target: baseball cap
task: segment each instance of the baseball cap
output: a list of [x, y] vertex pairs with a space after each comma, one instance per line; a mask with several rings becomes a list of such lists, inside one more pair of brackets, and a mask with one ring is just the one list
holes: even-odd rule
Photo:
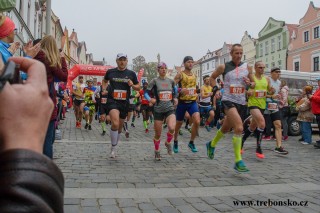
[[127, 55], [123, 53], [118, 53], [117, 55], [117, 59], [124, 58], [128, 59], [127, 58]]
[[280, 68], [276, 67], [273, 67], [271, 70], [271, 72], [278, 71], [280, 71]]

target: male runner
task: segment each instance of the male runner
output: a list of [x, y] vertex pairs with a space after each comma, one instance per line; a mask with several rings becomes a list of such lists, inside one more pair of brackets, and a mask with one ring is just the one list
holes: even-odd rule
[[138, 91], [140, 90], [140, 86], [136, 75], [134, 71], [127, 69], [127, 62], [128, 64], [127, 54], [119, 53], [116, 58], [117, 68], [111, 69], [107, 71], [102, 82], [103, 88], [106, 88], [106, 84], [108, 81], [110, 86], [108, 92], [108, 108], [107, 115], [108, 113], [112, 122], [110, 133], [111, 141], [111, 158], [116, 158], [116, 147], [120, 138], [120, 134], [122, 131], [124, 120], [126, 118], [129, 104], [130, 92], [131, 86], [134, 90]]
[[72, 93], [74, 96], [73, 103], [76, 120], [76, 128], [81, 128], [81, 124], [84, 105], [85, 105], [84, 102], [83, 89], [85, 88], [85, 84], [83, 82], [83, 76], [79, 76], [78, 79], [78, 83], [74, 84]]
[[232, 47], [230, 52], [232, 59], [231, 61], [221, 65], [212, 73], [211, 78], [211, 85], [216, 88], [216, 78], [223, 74], [224, 80], [224, 93], [222, 97], [222, 103], [226, 116], [223, 123], [221, 128], [217, 132], [214, 138], [206, 144], [207, 150], [207, 154], [210, 159], [214, 159], [214, 154], [215, 148], [219, 140], [223, 137], [225, 133], [229, 132], [232, 128], [234, 133], [232, 139], [233, 146], [235, 155], [235, 164], [234, 169], [240, 172], [245, 172], [249, 171], [243, 161], [240, 153], [243, 128], [241, 115], [245, 109], [246, 105], [246, 87], [249, 86], [252, 88], [255, 86], [253, 80], [252, 68], [245, 63], [241, 62], [241, 60], [243, 53], [243, 47], [239, 44], [234, 44]]
[[204, 85], [201, 87], [200, 92], [200, 103], [199, 101], [200, 114], [204, 116], [208, 115], [207, 118], [205, 125], [205, 127], [208, 132], [211, 131], [210, 123], [212, 122], [215, 116], [214, 110], [212, 106], [212, 101], [213, 89], [210, 85], [210, 79], [209, 75], [207, 75], [203, 77]]

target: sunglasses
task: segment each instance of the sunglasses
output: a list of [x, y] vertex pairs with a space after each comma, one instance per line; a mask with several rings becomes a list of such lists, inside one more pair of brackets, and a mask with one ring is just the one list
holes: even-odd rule
[[260, 69], [265, 69], [265, 67], [257, 67]]

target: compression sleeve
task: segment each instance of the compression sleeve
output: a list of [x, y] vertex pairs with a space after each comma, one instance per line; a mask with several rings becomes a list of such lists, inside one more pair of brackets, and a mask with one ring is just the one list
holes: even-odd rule
[[149, 102], [151, 99], [151, 97], [150, 97], [147, 89], [144, 94], [144, 96]]

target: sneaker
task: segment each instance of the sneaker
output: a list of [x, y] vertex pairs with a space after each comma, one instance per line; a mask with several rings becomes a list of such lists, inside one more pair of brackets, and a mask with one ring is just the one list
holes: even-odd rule
[[134, 123], [131, 123], [131, 127], [135, 128], [135, 127]]
[[85, 129], [88, 129], [89, 124], [87, 123], [86, 122]]
[[129, 138], [129, 132], [126, 132], [125, 135], [126, 138]]
[[278, 148], [276, 147], [274, 151], [275, 152], [279, 154], [283, 154], [284, 155], [288, 154], [288, 151], [284, 150], [284, 149], [282, 146]]
[[89, 130], [92, 130], [92, 128], [90, 124], [88, 127]]
[[179, 135], [183, 135], [183, 133], [180, 129], [179, 131]]
[[156, 151], [155, 149], [155, 159], [156, 161], [160, 161], [161, 159], [160, 151]]
[[185, 129], [189, 130], [188, 124], [187, 126], [186, 124]]
[[190, 128], [188, 130], [191, 134], [192, 129]]
[[173, 154], [172, 149], [171, 143], [166, 142], [165, 145], [167, 149], [168, 155], [172, 155]]
[[264, 136], [263, 135], [262, 140], [265, 140], [270, 141], [271, 140], [271, 136]]
[[314, 148], [319, 149], [320, 149], [320, 142], [317, 141], [314, 145]]
[[210, 132], [212, 128], [208, 125], [205, 125], [206, 130], [209, 132]]
[[306, 145], [310, 145], [312, 143], [304, 142], [305, 141], [301, 142], [301, 144]]
[[103, 131], [101, 135], [104, 136], [106, 133], [106, 131]]
[[150, 131], [147, 129], [146, 128], [145, 133], [148, 133]]
[[173, 148], [174, 153], [178, 153], [179, 149], [178, 145], [178, 141], [177, 143], [174, 143]]
[[236, 161], [234, 168], [236, 171], [241, 172], [248, 172], [249, 170], [246, 166], [242, 160], [241, 160], [237, 162]]
[[284, 141], [288, 140], [288, 136], [283, 136], [282, 139]]
[[193, 153], [198, 152], [198, 150], [195, 145], [196, 144], [193, 144], [189, 143], [188, 146]]
[[111, 146], [111, 149], [110, 158], [115, 158], [116, 156], [116, 147], [115, 146]]
[[210, 141], [206, 143], [207, 153], [208, 158], [210, 159], [214, 159], [214, 155], [215, 147], [211, 147], [211, 141]]
[[262, 159], [266, 158], [265, 157], [263, 153], [262, 152], [261, 148], [257, 148], [256, 151], [256, 157]]

